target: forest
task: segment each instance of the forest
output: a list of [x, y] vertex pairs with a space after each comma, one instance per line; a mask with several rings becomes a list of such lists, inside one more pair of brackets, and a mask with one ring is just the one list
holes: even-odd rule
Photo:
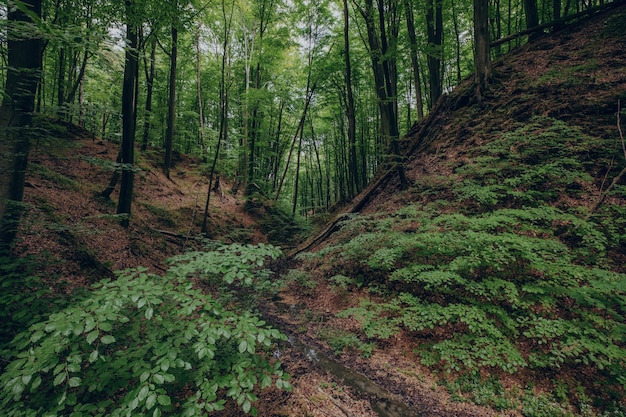
[[0, 171], [0, 414], [8, 416], [430, 416], [621, 417], [626, 413], [626, 143], [623, 131], [626, 95], [626, 6], [622, 0], [316, 0], [127, 0], [120, 2], [73, 0], [2, 0], [0, 7], [1, 106]]

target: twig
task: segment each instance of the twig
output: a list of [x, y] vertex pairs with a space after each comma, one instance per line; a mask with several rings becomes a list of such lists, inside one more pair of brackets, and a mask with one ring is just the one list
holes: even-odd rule
[[[588, 218], [598, 209], [614, 186], [616, 186], [626, 174], [626, 167], [621, 170], [621, 171], [613, 180], [609, 186], [602, 193], [598, 200], [591, 209], [587, 217]], [[618, 100], [617, 123], [617, 127], [622, 146], [625, 160], [626, 158], [626, 145], [622, 129], [621, 128], [621, 100]]]

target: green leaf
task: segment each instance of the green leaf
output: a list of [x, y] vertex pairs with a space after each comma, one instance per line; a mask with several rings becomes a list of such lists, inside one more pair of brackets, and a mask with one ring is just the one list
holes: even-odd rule
[[66, 374], [63, 372], [61, 373], [59, 373], [55, 378], [53, 382], [53, 386], [57, 386], [64, 382], [66, 378]]
[[92, 363], [96, 361], [99, 356], [99, 352], [96, 348], [96, 350], [92, 351], [88, 359], [90, 363]]
[[150, 373], [149, 371], [145, 371], [141, 374], [140, 378], [140, 382], [144, 382], [150, 377]]
[[40, 386], [42, 382], [42, 378], [38, 375], [34, 380], [32, 383], [31, 388], [31, 392], [33, 392]]
[[153, 377], [154, 382], [158, 384], [163, 384], [165, 380], [163, 375], [159, 374], [154, 374]]
[[90, 343], [90, 345], [98, 338], [99, 334], [99, 330], [96, 329], [87, 334], [86, 340], [89, 345]]
[[76, 387], [80, 386], [82, 381], [80, 377], [73, 377], [69, 379], [68, 384], [71, 387]]
[[171, 400], [169, 396], [165, 395], [159, 395], [157, 399], [158, 403], [163, 406], [168, 406], [171, 404]]
[[157, 397], [155, 393], [152, 393], [146, 400], [146, 407], [147, 409], [151, 409], [156, 403]]
[[114, 343], [116, 340], [114, 336], [110, 335], [106, 335], [101, 338], [101, 342], [106, 345]]
[[150, 320], [153, 316], [153, 312], [154, 312], [152, 307], [148, 307], [150, 308], [147, 308], [144, 314], [145, 318], [148, 320]]
[[[148, 385], [144, 385], [140, 390], [137, 396], [137, 398], [140, 400], [138, 401], [143, 401], [148, 395], [150, 390]], [[150, 408], [149, 406], [148, 408]]]
[[239, 345], [238, 347], [239, 353], [243, 353], [247, 350], [248, 346], [248, 344], [246, 340], [242, 340]]

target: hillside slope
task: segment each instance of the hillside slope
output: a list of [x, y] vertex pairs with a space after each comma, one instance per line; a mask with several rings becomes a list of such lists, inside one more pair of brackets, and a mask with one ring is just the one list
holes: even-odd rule
[[414, 127], [403, 141], [409, 189], [401, 190], [394, 172], [384, 173], [325, 231], [296, 250], [299, 266], [286, 299], [300, 310], [310, 311], [319, 324], [306, 326], [305, 334], [366, 374], [382, 382], [424, 415], [451, 415], [436, 412], [426, 399], [434, 377], [456, 401], [487, 405], [508, 415], [623, 415], [626, 354], [626, 187], [623, 175], [626, 164], [626, 148], [622, 131], [626, 114], [626, 9], [623, 5], [553, 34], [547, 34], [494, 62], [495, 76], [482, 106], [473, 103], [470, 79], [441, 100], [427, 119]]

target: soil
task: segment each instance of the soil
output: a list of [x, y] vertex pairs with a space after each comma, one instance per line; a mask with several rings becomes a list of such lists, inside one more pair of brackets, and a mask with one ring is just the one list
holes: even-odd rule
[[[139, 171], [136, 176], [132, 218], [128, 229], [121, 228], [115, 215], [116, 193], [108, 200], [98, 196], [112, 178], [111, 162], [115, 160], [120, 145], [93, 138], [90, 133], [76, 126], [55, 121], [42, 121], [45, 126], [55, 126], [54, 131], [43, 129], [44, 135], [32, 150], [25, 197], [26, 208], [16, 251], [38, 255], [49, 286], [55, 291], [68, 294], [105, 277], [114, 277], [114, 271], [142, 265], [157, 273], [164, 271], [164, 259], [199, 245], [195, 238], [200, 230], [208, 188], [208, 180], [201, 160], [178, 154], [169, 180], [160, 170], [161, 152], [154, 150], [139, 155]], [[453, 164], [441, 163], [466, 159], [469, 145], [487, 140], [508, 124], [524, 121], [535, 115], [545, 115], [566, 120], [576, 117], [593, 134], [600, 137], [616, 137], [616, 115], [619, 99], [626, 99], [626, 6], [622, 6], [553, 35], [544, 35], [535, 42], [521, 47], [495, 63], [495, 81], [482, 106], [471, 105], [471, 84], [468, 80], [443, 99], [426, 120], [416, 125], [403, 141], [407, 162], [407, 177], [415, 182], [426, 172], [445, 173]], [[411, 352], [409, 341], [400, 336], [377, 349], [367, 358], [355, 351], [337, 355], [318, 338], [319, 330], [336, 321], [335, 313], [358, 299], [360, 294], [337, 294], [321, 281], [310, 294], [298, 288], [286, 288], [276, 300], [266, 300], [265, 316], [283, 330], [366, 376], [423, 416], [469, 416], [522, 415], [517, 409], [504, 414], [488, 408], [452, 401], [446, 390], [436, 382], [440, 376], [421, 366]], [[294, 388], [291, 392], [266, 390], [256, 405], [261, 417], [278, 416], [377, 416], [368, 397], [308, 359], [303, 352], [285, 343], [278, 352]], [[244, 210], [244, 197], [231, 194], [232, 184], [222, 177], [220, 193], [211, 194], [208, 238], [222, 241], [252, 243], [267, 242], [257, 219]], [[407, 203], [407, 194], [398, 193], [399, 185], [394, 175], [381, 174], [373, 187], [365, 191], [346, 211], [390, 212]], [[577, 71], [579, 82], [573, 85], [562, 83], [556, 74], [564, 71]], [[314, 251], [333, 235], [329, 232], [305, 247]], [[221, 416], [244, 416], [232, 403]], [[351, 322], [345, 321], [333, 324], [349, 329]], [[286, 270], [297, 261], [289, 260], [281, 267]], [[510, 388], [514, 389], [518, 381], [510, 380]]]

